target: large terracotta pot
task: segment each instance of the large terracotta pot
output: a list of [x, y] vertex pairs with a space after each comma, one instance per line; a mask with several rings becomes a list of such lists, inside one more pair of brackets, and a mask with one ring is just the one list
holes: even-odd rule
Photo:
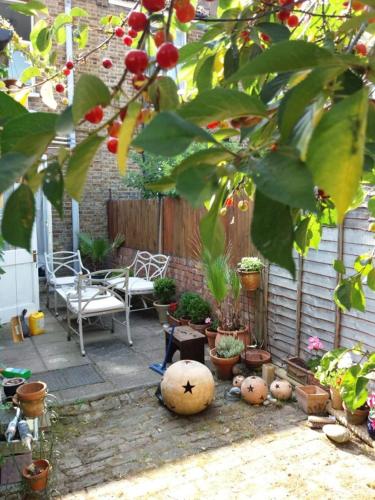
[[353, 411], [349, 410], [346, 406], [344, 402], [343, 405], [347, 422], [354, 425], [360, 425], [366, 422], [369, 413], [369, 409], [367, 408], [359, 408]]
[[41, 472], [35, 475], [30, 474], [29, 469], [30, 466], [23, 468], [22, 474], [25, 479], [28, 483], [30, 487], [33, 491], [42, 491], [46, 489], [50, 467], [48, 460], [41, 459], [39, 460], [35, 460], [31, 463]]
[[343, 402], [340, 393], [338, 389], [333, 387], [330, 387], [330, 391], [331, 403], [332, 408], [336, 410], [342, 410], [343, 408]]
[[32, 382], [24, 384], [17, 388], [16, 394], [24, 417], [33, 418], [43, 415], [44, 411], [44, 400], [45, 400], [47, 385], [43, 382], [39, 381], [37, 382]]
[[209, 328], [206, 328], [205, 333], [207, 338], [208, 344], [208, 346], [210, 350], [214, 348], [215, 348], [215, 340], [217, 335], [217, 331], [210, 330]]
[[216, 348], [210, 350], [210, 355], [211, 361], [215, 367], [218, 378], [222, 380], [228, 380], [233, 378], [232, 370], [234, 365], [239, 361], [240, 357], [239, 355], [231, 358], [220, 358], [216, 356]]
[[250, 338], [249, 331], [247, 327], [243, 328], [235, 331], [230, 331], [224, 330], [220, 328], [217, 329], [217, 334], [215, 340], [215, 346], [216, 348], [218, 344], [223, 336], [232, 336], [242, 341], [244, 345], [245, 350], [250, 343]]
[[250, 272], [238, 271], [243, 289], [247, 291], [253, 291], [257, 290], [260, 286], [261, 276], [260, 272]]

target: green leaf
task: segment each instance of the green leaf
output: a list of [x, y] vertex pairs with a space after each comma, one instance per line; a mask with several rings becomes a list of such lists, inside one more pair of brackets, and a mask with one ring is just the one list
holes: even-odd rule
[[48, 145], [55, 136], [55, 127], [57, 115], [50, 113], [35, 112], [24, 114], [11, 120], [5, 125], [1, 138], [1, 149], [3, 154], [12, 151], [16, 151], [24, 154], [27, 156], [34, 156], [36, 160], [44, 153]]
[[341, 394], [344, 401], [349, 410], [353, 411], [361, 406], [365, 403], [368, 396], [367, 386], [368, 384], [368, 379], [361, 375], [361, 367], [359, 364], [355, 364], [346, 371], [342, 379], [341, 390]]
[[41, 72], [39, 68], [34, 66], [32, 66], [25, 68], [25, 69], [21, 74], [19, 78], [19, 79], [22, 83], [26, 83], [31, 79], [37, 77], [41, 75]]
[[205, 125], [212, 121], [219, 121], [231, 118], [238, 118], [252, 115], [259, 116], [266, 116], [266, 106], [256, 97], [247, 95], [246, 93], [235, 90], [220, 88], [216, 88], [211, 90], [200, 93], [195, 99], [180, 108], [178, 113], [181, 117], [198, 125]]
[[176, 188], [177, 193], [189, 201], [193, 207], [198, 207], [211, 197], [215, 190], [217, 183], [216, 167], [211, 165], [197, 164], [181, 172], [177, 177]]
[[346, 311], [350, 310], [352, 306], [352, 285], [351, 281], [347, 280], [341, 280], [341, 281], [334, 291], [334, 300], [337, 306]]
[[17, 180], [20, 177], [24, 174], [31, 165], [30, 158], [18, 153], [8, 152], [10, 153], [3, 154], [0, 159], [0, 193], [4, 193], [4, 191], [13, 185]]
[[50, 80], [48, 80], [41, 85], [40, 89], [40, 93], [43, 104], [44, 104], [49, 108], [55, 111], [57, 107], [57, 103], [55, 99], [55, 95], [53, 82]]
[[292, 256], [293, 244], [293, 223], [289, 207], [267, 197], [261, 191], [257, 189], [255, 196], [254, 210], [251, 231], [252, 242], [265, 258], [289, 271], [295, 277], [295, 264]]
[[368, 209], [372, 217], [375, 217], [375, 196], [374, 196], [370, 198], [369, 197], [368, 204]]
[[65, 178], [65, 184], [67, 192], [69, 193], [71, 197], [79, 201], [82, 195], [88, 171], [100, 145], [103, 142], [104, 138], [96, 135], [89, 136], [83, 141], [76, 146], [68, 163], [68, 166]]
[[36, 46], [39, 52], [42, 53], [46, 52], [51, 46], [51, 30], [47, 27], [41, 29], [37, 36], [36, 41]]
[[119, 134], [118, 140], [117, 163], [119, 171], [121, 175], [125, 175], [127, 166], [127, 161], [128, 153], [131, 141], [133, 136], [134, 130], [136, 126], [137, 120], [141, 107], [140, 103], [136, 102], [133, 102], [128, 105], [126, 116], [122, 123]]
[[81, 49], [85, 48], [88, 42], [89, 30], [89, 26], [87, 25], [83, 25], [81, 24], [79, 28], [78, 32], [75, 32], [74, 41], [78, 43], [78, 48]]
[[261, 160], [250, 164], [250, 171], [259, 190], [272, 199], [293, 207], [306, 209], [312, 211], [316, 211], [316, 201], [314, 195], [314, 186], [310, 172], [306, 167], [304, 163], [300, 161], [293, 150], [285, 149], [279, 151], [270, 153]]
[[375, 270], [374, 268], [368, 273], [367, 278], [367, 284], [370, 289], [375, 291]]
[[291, 72], [286, 72], [278, 75], [274, 78], [266, 83], [261, 90], [260, 97], [263, 102], [266, 103], [270, 102], [276, 95], [288, 82], [292, 74]]
[[306, 108], [317, 95], [322, 91], [329, 81], [333, 79], [341, 72], [341, 68], [329, 68], [323, 69], [319, 68], [312, 71], [304, 80], [289, 91], [282, 100], [278, 110], [278, 121], [279, 127], [283, 140], [287, 140], [291, 134], [294, 127], [300, 118], [304, 115]]
[[80, 7], [73, 7], [70, 12], [70, 16], [75, 17], [88, 17], [89, 14], [88, 14], [87, 10], [84, 9]]
[[208, 56], [200, 67], [196, 77], [196, 84], [199, 92], [204, 92], [202, 91], [208, 90], [212, 88], [213, 66], [214, 66], [215, 56]]
[[278, 23], [265, 22], [261, 22], [253, 26], [260, 32], [266, 33], [271, 39], [272, 43], [276, 43], [288, 40], [291, 34], [289, 30], [285, 25]]
[[237, 72], [239, 67], [239, 53], [237, 47], [233, 46], [229, 47], [225, 54], [224, 59], [224, 78], [227, 79]]
[[217, 193], [215, 199], [206, 215], [201, 218], [199, 226], [200, 228], [200, 235], [203, 247], [209, 252], [210, 256], [214, 259], [224, 254], [225, 246], [225, 235], [223, 225], [219, 215], [219, 211], [222, 205], [225, 191], [222, 187]]
[[56, 16], [56, 17], [53, 24], [53, 27], [57, 43], [61, 44], [65, 43], [66, 39], [66, 31], [65, 26], [72, 23], [73, 21], [72, 16], [65, 13], [61, 13]]
[[152, 83], [148, 89], [148, 93], [156, 111], [172, 111], [176, 109], [179, 105], [178, 90], [177, 86], [174, 80], [168, 76], [164, 76], [157, 79]]
[[176, 114], [171, 112], [162, 112], [157, 115], [141, 132], [133, 142], [133, 146], [141, 148], [153, 154], [164, 156], [174, 156], [182, 152], [195, 140], [201, 142], [215, 142], [211, 135], [206, 131], [187, 121], [186, 121]]
[[30, 250], [31, 239], [35, 214], [35, 207], [33, 191], [26, 184], [21, 184], [11, 195], [8, 199], [4, 209], [1, 229], [2, 235], [7, 242], [14, 246]]
[[252, 76], [263, 74], [305, 70], [316, 67], [322, 68], [327, 67], [335, 67], [340, 66], [345, 67], [345, 63], [327, 50], [320, 47], [313, 43], [306, 42], [301, 40], [295, 40], [276, 43], [257, 57], [241, 67], [228, 81], [233, 82]]
[[366, 300], [361, 281], [361, 278], [355, 280], [352, 285], [351, 296], [352, 307], [362, 312], [365, 312], [366, 304]]
[[344, 264], [341, 260], [335, 259], [337, 260], [334, 260], [333, 266], [336, 272], [340, 274], [346, 274], [346, 268]]
[[67, 106], [58, 117], [56, 121], [56, 133], [58, 134], [65, 135], [73, 131], [74, 130], [74, 126], [72, 110], [72, 106]]
[[295, 243], [294, 245], [296, 249], [302, 256], [306, 256], [309, 248], [310, 235], [309, 226], [310, 221], [309, 217], [305, 217], [304, 219], [300, 220], [296, 228], [294, 236]]
[[62, 172], [60, 166], [56, 161], [48, 166], [44, 173], [43, 190], [44, 194], [57, 211], [62, 218], [63, 212], [63, 205], [64, 183]]
[[14, 100], [14, 99], [4, 92], [0, 92], [0, 124], [3, 125], [9, 120], [14, 118], [20, 115], [24, 115], [28, 114], [27, 109], [18, 102]]
[[374, 17], [374, 12], [368, 11], [370, 12], [365, 12], [360, 14], [360, 15], [353, 16], [348, 19], [340, 25], [338, 29], [338, 33], [343, 33], [347, 32], [351, 30], [357, 30], [362, 24], [366, 22], [370, 19]]
[[82, 74], [79, 79], [75, 87], [75, 90], [72, 110], [74, 122], [76, 123], [83, 118], [85, 114], [97, 105], [107, 106], [110, 102], [111, 99], [109, 90], [102, 80], [93, 75], [87, 74]]
[[327, 112], [323, 116], [314, 131], [307, 152], [307, 163], [313, 175], [316, 185], [330, 195], [337, 209], [338, 221], [341, 222], [357, 191], [362, 174], [364, 152], [368, 95], [366, 88], [338, 102]]
[[15, 3], [10, 3], [9, 7], [13, 10], [29, 16], [36, 15], [39, 13], [48, 14], [48, 10], [44, 3], [36, 0], [28, 0], [27, 4], [26, 2]]
[[179, 49], [179, 64], [183, 64], [187, 61], [192, 57], [199, 54], [202, 50], [204, 48], [204, 44], [200, 42], [192, 42], [185, 45]]
[[37, 42], [40, 32], [45, 29], [49, 27], [48, 26], [47, 22], [43, 19], [41, 19], [34, 25], [32, 30], [30, 34], [30, 39], [33, 49], [37, 52], [39, 52]]

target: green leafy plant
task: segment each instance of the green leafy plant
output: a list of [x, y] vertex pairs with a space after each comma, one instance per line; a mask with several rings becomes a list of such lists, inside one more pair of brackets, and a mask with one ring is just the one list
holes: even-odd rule
[[179, 319], [182, 318], [186, 319], [190, 319], [190, 305], [191, 301], [201, 298], [199, 294], [195, 292], [185, 292], [183, 293], [182, 293], [179, 299], [179, 303], [175, 313], [175, 317]]
[[200, 296], [194, 298], [189, 302], [188, 311], [188, 316], [190, 317], [190, 321], [195, 324], [204, 324], [206, 320], [210, 315], [211, 311], [211, 305]]
[[154, 294], [157, 301], [161, 304], [166, 305], [171, 303], [175, 295], [176, 291], [176, 286], [175, 281], [171, 278], [165, 277], [163, 278], [157, 278], [154, 282]]
[[244, 348], [243, 342], [237, 339], [232, 336], [223, 336], [216, 347], [216, 353], [217, 357], [222, 358], [230, 358], [240, 355]]
[[105, 238], [95, 238], [86, 233], [79, 233], [79, 249], [83, 258], [87, 258], [89, 267], [91, 266], [95, 270], [104, 264], [106, 259], [112, 251], [116, 250], [121, 247], [125, 240], [124, 236], [120, 234], [116, 235], [114, 240], [111, 244]]
[[260, 272], [264, 267], [264, 265], [262, 261], [257, 257], [243, 257], [239, 263], [237, 264], [238, 268], [237, 266], [238, 271], [247, 272]]
[[343, 348], [339, 348], [329, 351], [322, 356], [314, 374], [315, 378], [319, 380], [322, 385], [333, 388], [338, 389], [340, 388], [342, 383], [342, 379], [348, 367], [341, 366], [340, 363], [348, 351], [347, 349]]

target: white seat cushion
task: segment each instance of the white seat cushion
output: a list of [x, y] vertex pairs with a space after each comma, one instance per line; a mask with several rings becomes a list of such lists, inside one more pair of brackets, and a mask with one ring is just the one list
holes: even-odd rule
[[[107, 312], [112, 311], [120, 311], [125, 309], [125, 306], [123, 302], [115, 297], [111, 296], [105, 297], [99, 299], [95, 299], [89, 302], [82, 301], [82, 315], [89, 314], [98, 314]], [[73, 311], [74, 313], [78, 313], [78, 301], [73, 301], [69, 302], [69, 309]]]
[[55, 285], [56, 287], [68, 285], [73, 285], [75, 281], [76, 277], [76, 276], [72, 275], [74, 276], [59, 277], [53, 278], [53, 277], [50, 279], [50, 283]]
[[[154, 290], [154, 282], [146, 280], [142, 278], [134, 277], [129, 277], [129, 295], [146, 294], [152, 294]], [[107, 281], [112, 284], [117, 284], [122, 285], [124, 281], [124, 278], [113, 278]], [[118, 289], [123, 289], [123, 287], [119, 285]]]

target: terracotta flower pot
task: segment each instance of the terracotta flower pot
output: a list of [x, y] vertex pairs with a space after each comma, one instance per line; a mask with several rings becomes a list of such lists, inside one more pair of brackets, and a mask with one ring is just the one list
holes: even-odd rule
[[234, 365], [239, 361], [240, 357], [239, 355], [231, 358], [220, 358], [216, 356], [216, 348], [210, 350], [210, 357], [211, 361], [215, 367], [218, 378], [222, 380], [228, 380], [233, 378], [232, 370]]
[[20, 407], [24, 416], [30, 418], [34, 418], [43, 415], [44, 411], [44, 400], [45, 400], [47, 385], [43, 382], [39, 381], [37, 382], [32, 382], [24, 384], [18, 387], [16, 392]]
[[311, 415], [320, 415], [326, 413], [326, 406], [329, 396], [327, 392], [322, 389], [319, 386], [311, 385], [302, 386], [296, 387], [296, 395], [298, 403], [301, 408], [306, 414]]
[[215, 346], [216, 348], [218, 344], [223, 336], [232, 336], [242, 341], [244, 345], [245, 350], [250, 343], [250, 337], [249, 332], [247, 327], [243, 328], [235, 331], [230, 331], [224, 330], [220, 328], [217, 329], [217, 333], [215, 341]]
[[245, 363], [248, 367], [253, 369], [262, 366], [262, 365], [271, 361], [271, 354], [267, 351], [259, 349], [251, 349], [244, 351], [241, 355], [241, 361]]
[[189, 324], [190, 320], [189, 318], [180, 318], [180, 322], [181, 326], [187, 326]]
[[362, 407], [357, 409], [353, 411], [349, 410], [346, 406], [344, 402], [343, 405], [347, 422], [354, 425], [359, 425], [363, 424], [367, 420], [369, 412], [369, 409], [365, 407], [365, 408]]
[[36, 469], [40, 471], [40, 472], [34, 475], [30, 474], [29, 470], [30, 466], [25, 467], [22, 472], [23, 476], [33, 491], [42, 491], [46, 489], [50, 467], [49, 461], [42, 459], [40, 460], [34, 460], [32, 463]]
[[343, 408], [343, 402], [340, 393], [338, 389], [333, 387], [330, 387], [330, 391], [331, 403], [332, 408], [336, 410], [342, 410]]
[[170, 312], [167, 313], [168, 323], [172, 326], [180, 326], [181, 324], [180, 320], [179, 319], [174, 317]]
[[239, 274], [242, 286], [243, 289], [247, 291], [253, 291], [257, 290], [260, 286], [261, 276], [260, 272], [247, 272], [238, 270], [238, 274]]
[[208, 344], [208, 346], [210, 350], [214, 348], [215, 348], [215, 340], [217, 335], [217, 331], [210, 330], [209, 328], [206, 328], [205, 333], [207, 338]]

